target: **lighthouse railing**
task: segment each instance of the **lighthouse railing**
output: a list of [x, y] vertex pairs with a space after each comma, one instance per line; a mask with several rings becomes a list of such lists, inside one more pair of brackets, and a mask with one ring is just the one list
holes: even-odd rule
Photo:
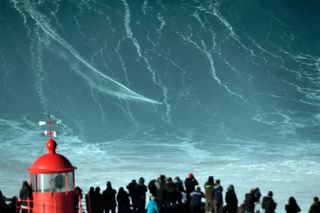
[[[29, 199], [25, 200], [21, 199], [19, 200], [17, 200], [16, 207], [16, 213], [19, 213], [19, 210], [23, 210], [21, 211], [25, 210], [27, 213], [31, 213], [33, 208], [32, 206], [33, 202], [33, 200]], [[27, 204], [27, 206], [23, 205], [21, 205], [22, 202], [26, 202]]]

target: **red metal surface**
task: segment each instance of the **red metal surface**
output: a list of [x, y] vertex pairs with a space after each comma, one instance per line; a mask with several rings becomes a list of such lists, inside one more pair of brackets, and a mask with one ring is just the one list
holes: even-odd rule
[[[32, 193], [33, 196], [32, 207], [28, 205], [28, 213], [32, 208], [32, 213], [75, 213], [75, 203], [76, 201], [74, 189], [69, 188], [68, 179], [67, 175], [65, 181], [66, 188], [66, 192], [52, 192], [52, 175], [50, 175], [50, 192], [41, 192], [37, 190]], [[74, 170], [76, 169], [67, 158], [59, 154], [57, 154], [55, 150], [57, 146], [56, 142], [52, 139], [51, 124], [50, 116], [49, 115], [48, 124], [48, 129], [49, 139], [46, 144], [47, 150], [48, 148], [48, 153], [43, 155], [38, 158], [28, 170], [30, 174], [30, 183], [32, 183], [32, 174], [55, 174], [59, 173], [72, 172], [73, 181], [72, 185], [74, 188]], [[38, 183], [34, 184], [38, 186]]]
[[33, 202], [32, 213], [73, 213], [75, 212], [74, 205], [75, 196], [73, 191], [67, 193], [65, 192], [54, 192], [56, 193], [47, 192], [45, 193], [33, 192]]
[[71, 163], [68, 159], [61, 155], [56, 153], [55, 150], [56, 146], [57, 146], [55, 141], [51, 138], [50, 138], [47, 143], [48, 153], [41, 156], [33, 163], [32, 167], [27, 170], [31, 173], [55, 173], [68, 172], [72, 171], [76, 169]]

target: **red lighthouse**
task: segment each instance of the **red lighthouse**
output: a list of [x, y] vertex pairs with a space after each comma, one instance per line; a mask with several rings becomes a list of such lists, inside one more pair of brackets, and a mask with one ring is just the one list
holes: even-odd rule
[[56, 152], [57, 143], [53, 140], [52, 135], [50, 128], [51, 121], [49, 117], [48, 126], [48, 131], [49, 139], [46, 144], [47, 150], [48, 148], [48, 153], [41, 156], [36, 160], [28, 170], [30, 174], [30, 180], [33, 191], [32, 193], [33, 199], [32, 203], [33, 207], [33, 213], [75, 213], [75, 191], [74, 193], [75, 185], [74, 171], [76, 169], [67, 158], [57, 153]]

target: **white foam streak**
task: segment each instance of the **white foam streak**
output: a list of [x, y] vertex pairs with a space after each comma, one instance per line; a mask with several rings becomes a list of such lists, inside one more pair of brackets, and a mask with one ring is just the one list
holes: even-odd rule
[[153, 69], [147, 57], [143, 54], [142, 54], [140, 45], [138, 41], [133, 35], [130, 25], [131, 17], [130, 9], [128, 4], [126, 0], [122, 0], [123, 5], [124, 3], [125, 10], [124, 23], [127, 36], [127, 38], [131, 40], [135, 48], [139, 58], [139, 60], [142, 59], [147, 69], [151, 74], [153, 83], [159, 87], [160, 89], [161, 87], [162, 94], [162, 98], [161, 98], [166, 110], [165, 113], [166, 120], [170, 123], [172, 123], [171, 112], [171, 106], [169, 105], [168, 98], [168, 90], [167, 86], [162, 83], [160, 79], [156, 74], [156, 73]]
[[227, 85], [223, 83], [219, 77], [218, 78], [217, 72], [215, 68], [215, 64], [214, 62], [212, 52], [211, 54], [212, 49], [215, 49], [215, 47], [209, 48], [206, 45], [204, 41], [200, 38], [201, 46], [194, 41], [189, 37], [188, 37], [181, 35], [182, 39], [189, 43], [205, 55], [209, 62], [211, 74], [213, 78], [218, 84], [220, 86], [224, 88], [231, 96], [235, 96], [243, 100], [243, 99], [242, 95], [236, 93], [230, 89]]
[[65, 48], [77, 59], [91, 71], [92, 71], [96, 78], [100, 78], [108, 82], [115, 90], [110, 90], [105, 87], [98, 86], [92, 78], [92, 73], [90, 78], [89, 74], [79, 71], [78, 73], [84, 78], [91, 84], [93, 88], [97, 89], [102, 92], [121, 98], [131, 100], [135, 100], [152, 103], [153, 104], [161, 104], [154, 100], [145, 97], [131, 90], [118, 82], [107, 76], [102, 73], [94, 67], [86, 60], [68, 43], [57, 33], [53, 30], [49, 24], [42, 15], [33, 8], [28, 1], [23, 5], [30, 16], [43, 31], [48, 35], [59, 43]]

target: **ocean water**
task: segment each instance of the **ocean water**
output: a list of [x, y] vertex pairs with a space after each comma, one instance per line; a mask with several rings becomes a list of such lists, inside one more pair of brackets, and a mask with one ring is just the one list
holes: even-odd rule
[[278, 204], [277, 212], [284, 212], [284, 206], [290, 196], [294, 196], [305, 213], [308, 209], [314, 196], [319, 196], [320, 162], [319, 124], [320, 120], [320, 67], [319, 18], [320, 1], [271, 0], [267, 1], [193, 0], [161, 0], [157, 1], [141, 0], [98, 1], [58, 0], [53, 1], [37, 0], [5, 0], [0, 3], [0, 190], [7, 196], [17, 195], [23, 180], [28, 178], [27, 170], [37, 157], [46, 153], [45, 143], [47, 138], [40, 134], [46, 128], [37, 126], [38, 120], [46, 120], [48, 113], [63, 123], [52, 127], [60, 133], [57, 138], [58, 152], [66, 156], [76, 167], [76, 183], [86, 191], [92, 186], [105, 187], [106, 181], [111, 180], [115, 188], [127, 185], [130, 180], [142, 176], [148, 181], [162, 174], [173, 177], [179, 176], [183, 179], [192, 171], [202, 186], [210, 174], [219, 179], [226, 190], [229, 184], [234, 184], [240, 203], [244, 198], [244, 194], [254, 187], [259, 187], [264, 196], [271, 189]]

